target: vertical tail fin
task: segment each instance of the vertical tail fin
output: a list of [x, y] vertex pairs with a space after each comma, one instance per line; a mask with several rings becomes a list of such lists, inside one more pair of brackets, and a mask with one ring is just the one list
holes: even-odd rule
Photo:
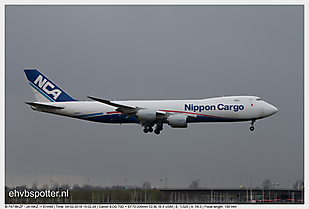
[[48, 78], [39, 71], [36, 69], [24, 69], [25, 74], [33, 91], [35, 95], [36, 100], [39, 102], [58, 102], [73, 101], [77, 101], [69, 95], [64, 91]]

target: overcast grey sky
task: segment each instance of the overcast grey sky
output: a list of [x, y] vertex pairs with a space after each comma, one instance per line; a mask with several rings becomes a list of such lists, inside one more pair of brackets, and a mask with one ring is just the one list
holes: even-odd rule
[[[304, 144], [304, 10], [303, 6], [5, 6], [5, 13], [5, 106], [5, 141], [6, 185], [33, 184], [36, 178], [39, 186], [50, 183], [52, 173], [53, 182], [83, 185], [88, 181], [93, 185], [124, 185], [127, 172], [127, 184], [141, 186], [144, 181], [149, 181], [154, 188], [160, 186], [160, 179], [164, 180], [166, 171], [169, 187], [188, 187], [193, 180], [200, 180], [200, 185], [205, 186], [205, 169], [207, 187], [239, 187], [241, 182], [259, 186], [266, 179], [280, 183], [280, 188], [289, 188], [288, 181], [303, 180]], [[166, 125], [161, 135], [145, 134], [139, 125], [114, 125], [95, 123], [36, 112], [23, 102], [36, 100], [23, 73], [23, 68], [37, 68], [76, 99], [86, 100], [89, 95], [115, 100], [154, 99], [179, 99], [202, 98], [229, 95], [256, 95], [277, 107], [278, 111], [274, 116], [256, 122], [254, 132], [249, 131], [250, 123], [219, 123], [189, 124], [188, 129], [173, 129]]]

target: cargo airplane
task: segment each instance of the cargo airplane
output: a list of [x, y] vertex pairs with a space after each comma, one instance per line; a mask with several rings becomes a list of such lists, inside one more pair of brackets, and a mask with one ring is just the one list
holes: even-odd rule
[[88, 96], [92, 101], [80, 101], [73, 98], [48, 78], [36, 69], [24, 69], [25, 74], [33, 91], [37, 101], [29, 102], [24, 102], [29, 105], [33, 110], [43, 112], [96, 122], [119, 124], [126, 123], [132, 123], [139, 124], [144, 127], [144, 133], [153, 132], [158, 135], [163, 129], [163, 124], [167, 124], [174, 128], [187, 128], [188, 123], [209, 122], [228, 122], [251, 121], [250, 131], [254, 131], [254, 124], [256, 120], [268, 117], [276, 113], [278, 108], [262, 100], [256, 96], [231, 96], [190, 100], [162, 100], [118, 101], [112, 101], [98, 97]]

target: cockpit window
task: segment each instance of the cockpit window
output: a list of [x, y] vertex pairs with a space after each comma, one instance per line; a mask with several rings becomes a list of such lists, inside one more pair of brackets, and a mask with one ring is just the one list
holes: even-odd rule
[[262, 100], [259, 98], [255, 100], [260, 101]]

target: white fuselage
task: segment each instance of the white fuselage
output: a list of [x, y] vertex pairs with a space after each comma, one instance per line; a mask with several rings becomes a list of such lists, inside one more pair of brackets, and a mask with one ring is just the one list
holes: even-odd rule
[[[260, 119], [267, 117], [277, 112], [277, 108], [255, 96], [230, 96], [226, 97], [219, 97], [206, 99], [186, 100], [163, 100], [131, 101], [117, 101], [118, 104], [130, 105], [152, 110], [165, 112], [172, 115], [175, 114], [188, 114], [196, 117], [188, 118], [188, 122], [223, 122], [244, 121]], [[117, 111], [117, 107], [115, 107], [95, 101], [69, 101], [67, 102], [58, 102], [52, 103], [64, 107], [63, 109], [37, 108], [33, 107], [34, 111], [35, 110], [71, 117], [98, 122], [111, 123], [138, 123], [139, 121], [134, 117], [130, 117]]]
[[[33, 110], [96, 122], [109, 123], [138, 123], [144, 127], [144, 133], [153, 132], [158, 135], [163, 129], [163, 124], [166, 123], [173, 128], [187, 128], [187, 123], [208, 122], [226, 122], [251, 121], [250, 131], [254, 130], [254, 122], [258, 119], [264, 118], [277, 113], [277, 108], [255, 96], [231, 96], [202, 99], [188, 100], [158, 100], [136, 101], [112, 101], [97, 97], [87, 96], [94, 101], [79, 101], [75, 99], [67, 93], [37, 69], [24, 69], [25, 75], [34, 94], [37, 101], [24, 103], [30, 105]], [[155, 126], [155, 130], [151, 127]]]

